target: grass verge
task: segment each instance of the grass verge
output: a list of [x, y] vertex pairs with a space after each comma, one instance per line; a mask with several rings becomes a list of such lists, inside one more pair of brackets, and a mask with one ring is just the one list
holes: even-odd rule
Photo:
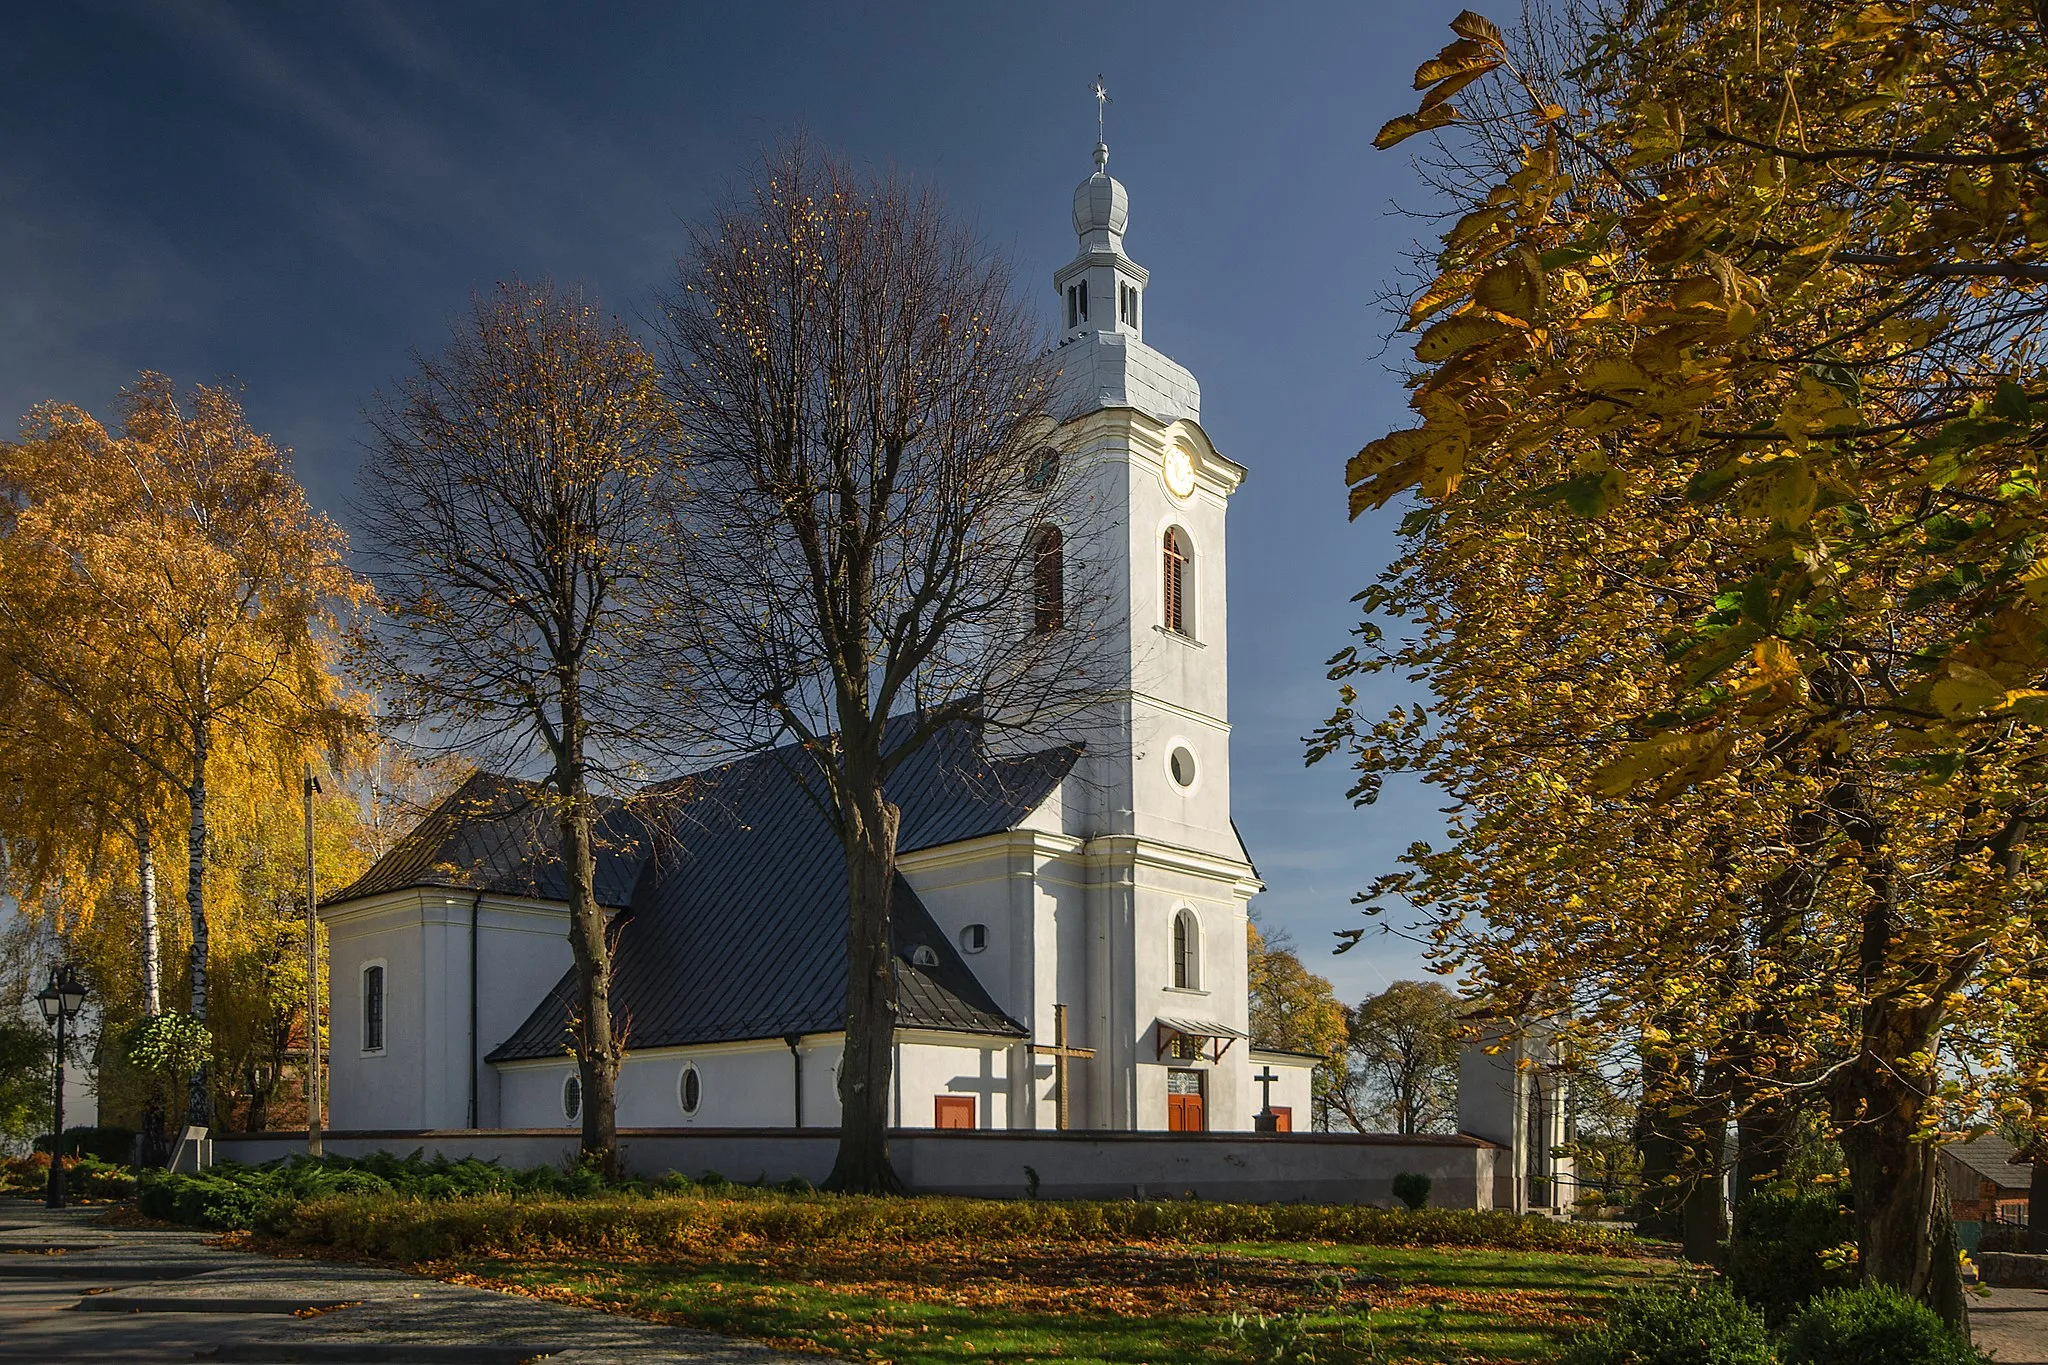
[[900, 1365], [1189, 1362], [1531, 1362], [1551, 1359], [1572, 1336], [1596, 1322], [1610, 1297], [1671, 1271], [1668, 1263], [1622, 1258], [1476, 1250], [1262, 1244], [1200, 1247], [1131, 1243], [1076, 1250], [1024, 1244], [949, 1250], [831, 1247], [713, 1257], [635, 1259], [470, 1259], [431, 1267], [445, 1278], [761, 1339], [777, 1346]]
[[437, 1201], [361, 1196], [309, 1200], [271, 1225], [285, 1244], [353, 1259], [397, 1261], [451, 1279], [761, 1339], [775, 1344], [903, 1365], [999, 1362], [1494, 1362], [1543, 1360], [1600, 1315], [1611, 1296], [1673, 1269], [1636, 1255], [1636, 1244], [1611, 1232], [1501, 1214], [1335, 1207], [1121, 1202], [1032, 1203], [930, 1198], [872, 1199], [729, 1189], [569, 1200], [506, 1195]]

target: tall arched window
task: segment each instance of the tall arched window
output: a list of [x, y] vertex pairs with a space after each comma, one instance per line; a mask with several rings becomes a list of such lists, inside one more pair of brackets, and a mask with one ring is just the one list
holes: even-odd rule
[[1040, 634], [1059, 630], [1063, 623], [1064, 569], [1063, 535], [1056, 527], [1043, 527], [1035, 534], [1033, 551], [1034, 615], [1034, 630]]
[[1184, 635], [1189, 634], [1185, 599], [1187, 586], [1189, 556], [1187, 542], [1183, 533], [1176, 528], [1169, 528], [1165, 533], [1163, 543], [1163, 624], [1167, 630]]
[[1181, 909], [1175, 913], [1173, 924], [1173, 943], [1172, 982], [1177, 989], [1199, 989], [1199, 956], [1200, 938], [1199, 925], [1191, 909]]
[[361, 1050], [365, 1052], [382, 1052], [385, 1047], [385, 982], [386, 968], [381, 962], [364, 965], [361, 973], [362, 993], [362, 1011]]

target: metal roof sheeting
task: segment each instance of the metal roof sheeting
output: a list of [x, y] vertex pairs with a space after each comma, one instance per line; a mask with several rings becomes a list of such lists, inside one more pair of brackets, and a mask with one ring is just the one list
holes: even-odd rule
[[[845, 1025], [847, 878], [841, 846], [821, 807], [819, 779], [792, 745], [665, 785], [642, 812], [650, 829], [646, 863], [618, 936], [612, 991], [615, 1017], [629, 1048], [639, 1049], [841, 1031]], [[936, 735], [893, 774], [886, 790], [902, 812], [898, 848], [905, 853], [1012, 829], [1056, 788], [1079, 752], [1070, 746], [1013, 758], [990, 758], [981, 748], [979, 727], [962, 723]], [[1016, 1037], [1025, 1030], [1004, 1015], [902, 877], [894, 887], [893, 917], [901, 1026]], [[488, 1059], [499, 1061], [563, 1056], [575, 983], [571, 972]], [[916, 967], [906, 958], [919, 944], [931, 948], [934, 965]], [[890, 724], [900, 737], [909, 717]]]
[[[567, 901], [558, 824], [540, 784], [479, 771], [423, 818], [419, 825], [352, 884], [322, 899], [323, 907], [416, 887], [462, 889], [556, 901]], [[594, 834], [597, 900], [609, 908], [627, 907], [644, 861], [647, 842], [635, 818], [615, 801], [600, 801], [600, 821]]]

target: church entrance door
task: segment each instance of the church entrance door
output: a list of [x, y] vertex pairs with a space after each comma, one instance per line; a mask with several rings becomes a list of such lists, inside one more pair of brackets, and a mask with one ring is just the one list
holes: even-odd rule
[[1205, 1073], [1199, 1070], [1174, 1068], [1167, 1072], [1167, 1128], [1174, 1132], [1206, 1132], [1205, 1104]]

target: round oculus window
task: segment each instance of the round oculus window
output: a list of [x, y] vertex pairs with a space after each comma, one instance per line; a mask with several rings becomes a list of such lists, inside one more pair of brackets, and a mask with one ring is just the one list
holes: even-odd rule
[[684, 1069], [679, 1080], [679, 1101], [682, 1112], [688, 1115], [694, 1115], [698, 1110], [701, 1103], [702, 1086], [700, 1073], [693, 1065]]
[[987, 947], [987, 931], [985, 925], [977, 923], [965, 926], [960, 933], [959, 939], [962, 950], [968, 953], [979, 953]]
[[580, 1116], [582, 1098], [580, 1077], [575, 1075], [568, 1076], [563, 1084], [561, 1101], [564, 1117], [572, 1122], [578, 1120]]
[[1191, 751], [1185, 746], [1175, 746], [1169, 757], [1168, 764], [1170, 776], [1177, 785], [1184, 789], [1192, 787], [1196, 777], [1195, 759]]

